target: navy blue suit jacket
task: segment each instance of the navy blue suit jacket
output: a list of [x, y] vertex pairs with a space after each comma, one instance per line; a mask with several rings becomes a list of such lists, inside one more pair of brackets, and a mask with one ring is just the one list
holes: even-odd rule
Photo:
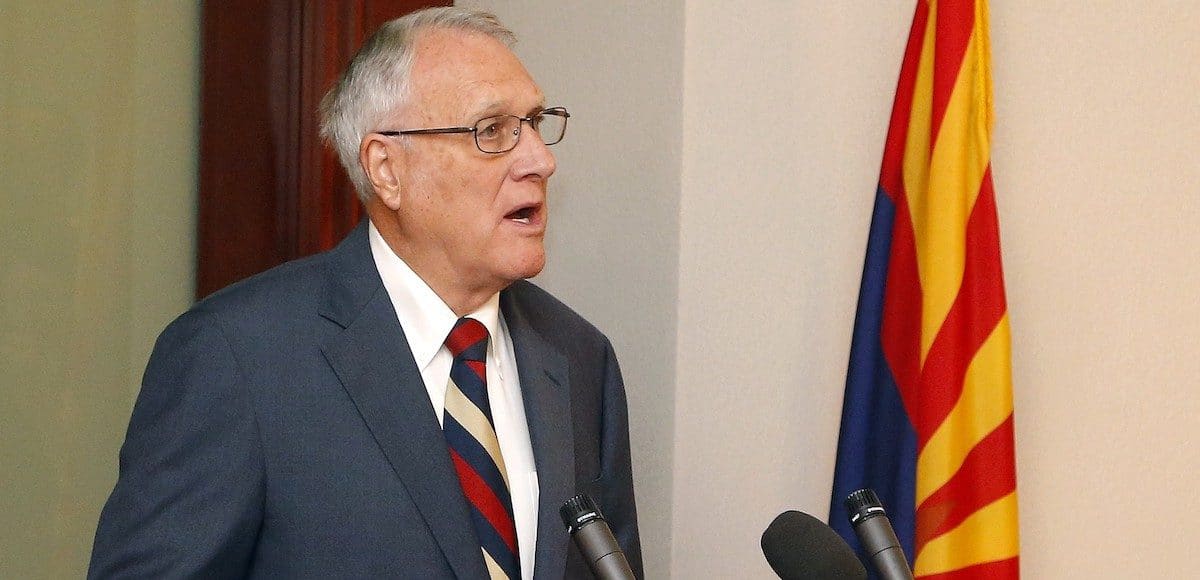
[[[333, 251], [281, 266], [221, 291], [190, 309], [163, 332], [151, 357], [121, 452], [119, 480], [99, 519], [89, 578], [487, 578], [487, 573], [438, 420], [370, 253], [366, 228], [361, 225]], [[540, 487], [535, 572], [539, 578], [591, 576], [564, 529], [557, 509], [578, 491], [591, 494], [602, 508], [634, 569], [641, 576], [641, 559], [632, 486], [625, 392], [615, 356], [607, 338], [574, 312], [533, 284], [522, 281], [501, 292], [500, 305], [512, 337]]]

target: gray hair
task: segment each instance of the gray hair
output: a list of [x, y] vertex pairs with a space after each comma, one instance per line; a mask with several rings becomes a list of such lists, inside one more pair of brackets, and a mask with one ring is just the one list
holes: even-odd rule
[[384, 118], [406, 102], [409, 96], [411, 67], [415, 58], [414, 47], [422, 32], [436, 29], [472, 32], [491, 37], [510, 47], [515, 43], [515, 36], [491, 13], [459, 7], [436, 7], [417, 11], [386, 23], [365, 42], [338, 81], [320, 103], [321, 135], [335, 151], [362, 201], [367, 202], [375, 192], [359, 161], [359, 151], [363, 136], [377, 129]]

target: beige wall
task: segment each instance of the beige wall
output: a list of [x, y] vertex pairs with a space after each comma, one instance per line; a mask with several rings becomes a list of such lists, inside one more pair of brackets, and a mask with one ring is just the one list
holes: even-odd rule
[[83, 576], [98, 512], [115, 479], [116, 454], [151, 342], [161, 327], [191, 301], [193, 258], [198, 9], [192, 2], [0, 2], [0, 278], [0, 521], [0, 578], [67, 578]]
[[[609, 333], [623, 362], [632, 406], [635, 464], [647, 562], [652, 578], [771, 578], [756, 543], [769, 518], [789, 507], [825, 515], [852, 314], [884, 132], [913, 3], [909, 0], [822, 2], [471, 0], [498, 11], [522, 38], [518, 49], [553, 100], [573, 109], [571, 138], [559, 146], [549, 269], [540, 279]], [[997, 124], [993, 154], [1013, 331], [1023, 571], [1028, 578], [1177, 577], [1200, 533], [1189, 488], [1200, 469], [1200, 451], [1189, 444], [1200, 435], [1200, 303], [1191, 297], [1200, 281], [1200, 166], [1193, 153], [1200, 142], [1200, 5], [1185, 1], [1036, 3], [993, 2], [992, 23]], [[97, 3], [97, 7], [26, 2], [37, 7], [0, 9], [0, 55], [0, 184], [3, 188], [0, 347], [2, 454], [1, 478], [0, 577], [77, 577], [88, 552], [95, 515], [112, 481], [116, 449], [151, 336], [188, 301], [192, 240], [196, 8], [164, 3]]]
[[1185, 577], [1200, 537], [1200, 522], [1180, 515], [1200, 509], [1194, 488], [1200, 467], [1200, 299], [1200, 165], [1196, 151], [1200, 143], [1200, 3], [1158, 0], [1138, 3], [995, 3], [993, 15], [997, 125], [994, 154], [1014, 337], [1014, 373], [1023, 556], [1031, 578]]
[[758, 544], [764, 528], [783, 509], [796, 509], [826, 518], [851, 326], [888, 113], [912, 3], [875, 1], [809, 3], [688, 1], [687, 9], [677, 377], [672, 570], [677, 578], [772, 577]]

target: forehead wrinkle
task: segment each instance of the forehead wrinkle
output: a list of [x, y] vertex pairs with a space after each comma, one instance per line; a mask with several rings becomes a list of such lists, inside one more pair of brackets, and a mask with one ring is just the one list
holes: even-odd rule
[[[417, 56], [414, 63], [414, 96], [419, 93], [418, 114], [432, 122], [464, 123], [495, 114], [528, 114], [544, 108], [544, 95], [523, 64], [509, 48], [489, 38], [457, 31], [426, 31], [418, 40]], [[526, 102], [535, 105], [524, 111], [520, 110]], [[441, 119], [447, 115], [464, 118]]]
[[469, 101], [473, 95], [480, 95], [474, 104], [466, 103], [473, 112], [484, 113], [492, 111], [499, 113], [519, 112], [520, 102], [527, 102], [528, 91], [522, 90], [526, 87], [518, 86], [516, 91], [509, 94], [505, 94], [511, 85], [522, 85], [527, 79], [532, 90], [533, 107], [527, 110], [532, 112], [544, 107], [544, 96], [537, 84], [527, 77], [523, 79], [508, 78], [497, 81], [493, 79], [482, 79], [466, 80], [461, 83], [457, 92], [460, 96], [460, 100]]

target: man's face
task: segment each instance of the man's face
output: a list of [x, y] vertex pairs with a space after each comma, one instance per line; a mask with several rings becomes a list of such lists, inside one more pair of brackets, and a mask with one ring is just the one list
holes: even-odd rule
[[[539, 274], [545, 263], [543, 239], [547, 221], [546, 192], [548, 178], [555, 170], [555, 159], [536, 132], [523, 123], [520, 140], [511, 152], [490, 155], [477, 149], [472, 133], [410, 136], [407, 146], [395, 142], [389, 149], [396, 154], [401, 192], [397, 216], [401, 238], [397, 252], [440, 294], [448, 283], [455, 292], [496, 292], [517, 280]], [[457, 31], [430, 31], [418, 40], [411, 78], [411, 100], [393, 120], [399, 129], [469, 126], [486, 117], [503, 114], [525, 117], [544, 108], [544, 96], [529, 74], [508, 47], [487, 36]]]

